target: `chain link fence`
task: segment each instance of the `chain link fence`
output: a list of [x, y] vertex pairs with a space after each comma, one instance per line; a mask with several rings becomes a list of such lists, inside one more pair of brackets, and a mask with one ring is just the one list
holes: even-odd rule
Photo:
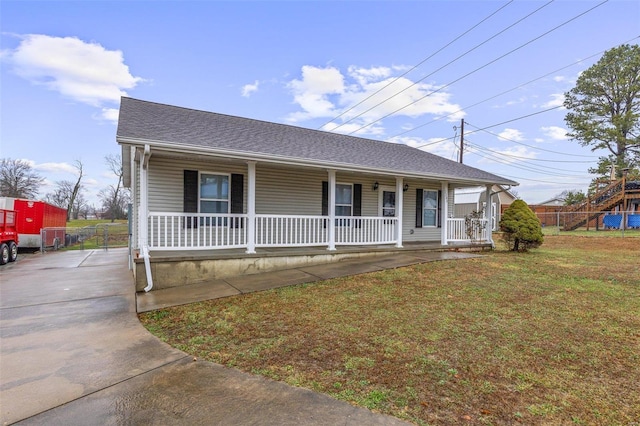
[[127, 223], [104, 223], [95, 225], [78, 228], [67, 227], [53, 228], [43, 228], [41, 232], [41, 251], [45, 252], [47, 251], [63, 249], [72, 250], [104, 249], [124, 247], [128, 247], [129, 243], [129, 227]]
[[625, 231], [635, 234], [640, 233], [640, 212], [612, 211], [590, 211], [568, 212], [553, 212], [543, 213], [537, 212], [536, 215], [540, 220], [546, 235], [559, 235], [560, 233], [571, 232], [598, 231], [617, 232], [624, 236]]

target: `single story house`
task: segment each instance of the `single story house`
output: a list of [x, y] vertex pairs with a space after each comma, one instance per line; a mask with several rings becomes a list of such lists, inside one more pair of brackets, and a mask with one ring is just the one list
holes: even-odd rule
[[[471, 188], [456, 188], [454, 196], [454, 217], [458, 218], [462, 218], [475, 211], [478, 212], [482, 211], [486, 215], [486, 209], [487, 187], [473, 187]], [[505, 209], [509, 207], [517, 197], [510, 192], [508, 187], [501, 185], [493, 185], [491, 188], [491, 204], [492, 230], [497, 231], [501, 216]]]
[[[172, 277], [174, 286], [181, 278], [180, 265], [186, 263], [206, 276], [221, 277], [221, 267], [194, 263], [234, 257], [236, 271], [252, 272], [258, 263], [265, 268], [276, 261], [263, 258], [282, 248], [290, 250], [278, 261], [291, 264], [292, 250], [322, 250], [322, 261], [307, 254], [304, 261], [326, 262], [329, 254], [338, 260], [341, 252], [380, 247], [402, 250], [404, 244], [430, 243], [442, 249], [455, 244], [492, 244], [491, 233], [480, 227], [474, 236], [465, 230], [464, 218], [453, 218], [454, 192], [457, 188], [484, 186], [490, 194], [494, 185], [515, 186], [516, 182], [409, 146], [122, 97], [117, 132], [117, 141], [122, 147], [124, 185], [132, 191], [132, 245], [137, 287], [146, 282], [145, 292], [154, 286], [152, 274]], [[490, 211], [486, 218], [487, 224], [493, 220]]]

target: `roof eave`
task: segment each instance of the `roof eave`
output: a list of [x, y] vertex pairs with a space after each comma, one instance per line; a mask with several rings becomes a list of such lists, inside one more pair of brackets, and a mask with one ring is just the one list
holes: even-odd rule
[[399, 171], [395, 169], [382, 169], [337, 162], [324, 162], [285, 156], [278, 156], [271, 154], [264, 154], [252, 152], [213, 148], [209, 147], [201, 147], [157, 140], [125, 137], [117, 135], [116, 140], [120, 145], [142, 146], [146, 144], [155, 149], [166, 152], [176, 152], [188, 154], [195, 154], [229, 158], [246, 161], [257, 161], [275, 164], [305, 166], [326, 169], [331, 169], [343, 171], [367, 173], [382, 175], [397, 176], [405, 178], [415, 178], [422, 179], [427, 178], [454, 183], [478, 185], [478, 183], [517, 186], [519, 183], [505, 179], [500, 181], [481, 179], [473, 179], [441, 174], [426, 174], [417, 172]]

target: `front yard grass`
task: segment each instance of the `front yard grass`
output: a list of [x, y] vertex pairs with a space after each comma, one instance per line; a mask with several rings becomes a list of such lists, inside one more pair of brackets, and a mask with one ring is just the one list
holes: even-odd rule
[[527, 254], [494, 251], [481, 258], [430, 263], [171, 308], [139, 315], [144, 325], [161, 339], [193, 356], [334, 396], [345, 401], [421, 425], [434, 424], [610, 424], [629, 425], [640, 420], [640, 241], [636, 238], [546, 236], [542, 247]]

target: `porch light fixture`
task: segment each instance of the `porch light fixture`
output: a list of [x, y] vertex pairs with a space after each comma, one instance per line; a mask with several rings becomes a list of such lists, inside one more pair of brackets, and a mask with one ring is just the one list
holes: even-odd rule
[[403, 192], [405, 192], [409, 189], [409, 185], [408, 184], [404, 184], [403, 188]]
[[379, 184], [377, 181], [375, 183], [374, 181], [373, 188], [374, 191], [378, 190], [379, 186]]

